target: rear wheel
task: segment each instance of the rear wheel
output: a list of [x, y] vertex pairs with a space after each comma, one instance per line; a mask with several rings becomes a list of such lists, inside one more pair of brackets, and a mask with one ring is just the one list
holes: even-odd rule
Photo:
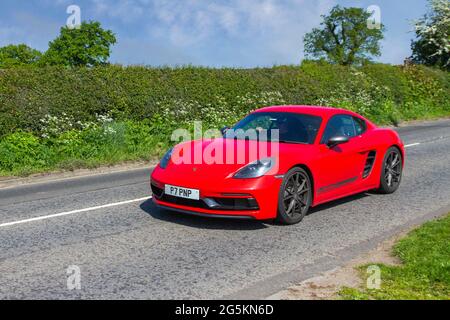
[[396, 147], [392, 147], [387, 150], [383, 161], [380, 179], [380, 187], [378, 191], [383, 194], [390, 194], [395, 192], [399, 187], [401, 182], [403, 166], [402, 156], [400, 151]]
[[277, 221], [283, 224], [296, 224], [303, 220], [311, 205], [312, 199], [312, 187], [310, 178], [306, 171], [301, 168], [292, 168], [285, 176], [282, 183], [279, 194], [278, 208]]

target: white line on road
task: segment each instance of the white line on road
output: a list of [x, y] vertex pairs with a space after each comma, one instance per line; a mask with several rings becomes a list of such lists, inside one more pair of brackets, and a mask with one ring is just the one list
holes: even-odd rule
[[[48, 219], [79, 213], [92, 211], [107, 208], [124, 205], [151, 199], [151, 197], [142, 198], [130, 200], [114, 203], [93, 207], [82, 209], [65, 212], [32, 218], [21, 220], [10, 222], [0, 224], [0, 228], [10, 226], [32, 222]], [[413, 147], [422, 144], [420, 143], [412, 143], [414, 144], [405, 145], [405, 148]]]
[[53, 218], [79, 213], [92, 211], [107, 208], [124, 205], [132, 203], [144, 201], [153, 198], [151, 197], [142, 198], [124, 201], [98, 206], [82, 209], [65, 212], [54, 214], [42, 216], [21, 220], [10, 222], [0, 224], [0, 228], [14, 225], [21, 224], [38, 221]]
[[405, 148], [408, 148], [420, 145], [422, 143], [412, 143], [414, 144], [405, 145]]

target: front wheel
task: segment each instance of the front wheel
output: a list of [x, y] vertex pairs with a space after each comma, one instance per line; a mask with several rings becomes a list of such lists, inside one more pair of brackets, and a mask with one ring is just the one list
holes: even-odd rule
[[278, 204], [278, 208], [277, 221], [283, 224], [289, 225], [298, 223], [303, 220], [311, 205], [312, 199], [312, 187], [310, 178], [306, 171], [301, 168], [292, 168], [285, 176], [282, 184], [280, 188]]
[[402, 176], [403, 165], [402, 156], [401, 152], [395, 147], [390, 147], [387, 151], [383, 160], [382, 168], [381, 172], [380, 181], [380, 187], [378, 191], [383, 194], [391, 194], [395, 192], [399, 187], [401, 182]]

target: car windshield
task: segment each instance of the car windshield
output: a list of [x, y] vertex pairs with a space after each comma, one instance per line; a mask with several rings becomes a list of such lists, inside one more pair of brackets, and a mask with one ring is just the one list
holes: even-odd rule
[[225, 138], [243, 139], [254, 140], [258, 139], [264, 141], [273, 141], [277, 140], [277, 136], [273, 130], [278, 130], [278, 141], [282, 143], [290, 143], [313, 144], [316, 137], [322, 121], [321, 117], [297, 113], [281, 112], [258, 112], [249, 115], [239, 122], [224, 134]]

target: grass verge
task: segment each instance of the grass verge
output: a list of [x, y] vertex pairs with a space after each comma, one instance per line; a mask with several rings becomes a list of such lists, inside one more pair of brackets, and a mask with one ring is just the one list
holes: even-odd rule
[[37, 173], [56, 171], [70, 171], [84, 168], [91, 169], [101, 166], [105, 166], [134, 161], [153, 161], [160, 158], [168, 148], [168, 143], [162, 142], [168, 140], [164, 135], [158, 132], [146, 123], [140, 122], [125, 121], [119, 122], [112, 121], [105, 123], [96, 123], [79, 131], [75, 129], [55, 134], [49, 133], [44, 138], [29, 132], [19, 131], [0, 140], [0, 176], [26, 176]]
[[[391, 266], [379, 264], [381, 272], [381, 289], [351, 288], [345, 287], [339, 292], [339, 296], [344, 299], [359, 300], [373, 299], [378, 300], [406, 300], [413, 299], [417, 300], [434, 299], [450, 300], [450, 216], [427, 223], [410, 233], [396, 244], [393, 252], [403, 263], [399, 266]], [[368, 276], [366, 272], [368, 265], [357, 268], [365, 282]]]

